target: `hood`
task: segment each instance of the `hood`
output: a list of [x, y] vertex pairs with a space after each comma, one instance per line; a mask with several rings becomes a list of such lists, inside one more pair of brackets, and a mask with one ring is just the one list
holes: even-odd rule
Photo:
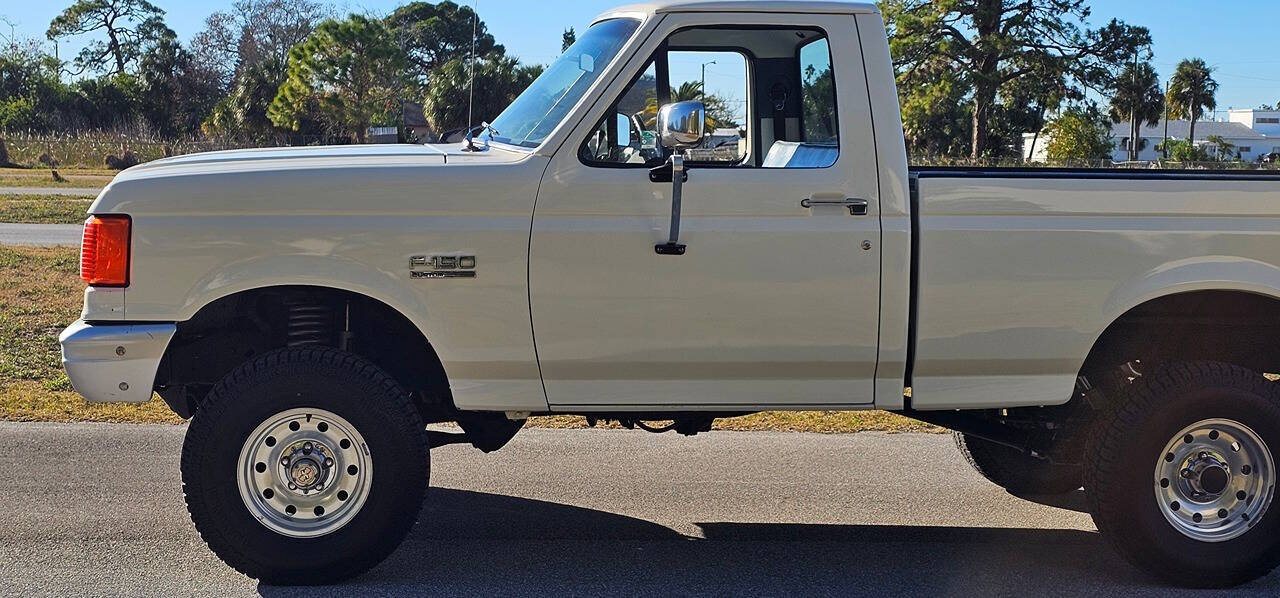
[[397, 144], [253, 149], [213, 152], [168, 158], [130, 168], [116, 176], [90, 207], [92, 213], [160, 214], [177, 215], [279, 211], [294, 213], [352, 213], [372, 210], [395, 214], [426, 210], [442, 196], [461, 197], [482, 183], [498, 181], [511, 188], [539, 180], [547, 158], [517, 149], [495, 146], [483, 151], [465, 152], [462, 144], [420, 145]]
[[219, 151], [185, 155], [153, 161], [123, 171], [115, 178], [115, 183], [158, 176], [222, 173], [236, 171], [258, 171], [279, 168], [300, 168], [406, 166], [422, 166], [441, 165], [452, 162], [477, 163], [515, 162], [529, 153], [496, 146], [477, 152], [463, 151], [463, 143], [453, 144], [407, 144], [351, 145], [261, 148]]

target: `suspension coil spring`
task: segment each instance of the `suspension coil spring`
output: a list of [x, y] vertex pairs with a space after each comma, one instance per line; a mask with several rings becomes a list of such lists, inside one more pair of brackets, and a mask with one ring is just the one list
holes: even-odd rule
[[299, 297], [285, 301], [287, 312], [286, 345], [292, 347], [311, 345], [330, 345], [333, 337], [333, 326], [334, 318], [332, 308], [323, 304], [309, 302]]

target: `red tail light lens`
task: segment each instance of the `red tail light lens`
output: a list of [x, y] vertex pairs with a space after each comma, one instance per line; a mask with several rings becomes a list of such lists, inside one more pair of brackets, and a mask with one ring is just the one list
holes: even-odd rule
[[81, 277], [89, 286], [116, 287], [124, 287], [128, 285], [131, 225], [130, 217], [123, 215], [97, 215], [88, 217], [84, 225], [80, 265]]

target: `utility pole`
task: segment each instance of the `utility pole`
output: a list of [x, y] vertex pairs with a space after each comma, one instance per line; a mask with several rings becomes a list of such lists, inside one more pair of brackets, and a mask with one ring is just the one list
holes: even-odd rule
[[[1129, 144], [1129, 161], [1137, 161], [1141, 147], [1140, 148], [1139, 127], [1136, 119], [1137, 115], [1137, 104], [1136, 102], [1131, 105], [1130, 131]], [[1134, 68], [1132, 72], [1133, 76], [1131, 82], [1136, 83], [1139, 63], [1139, 54], [1135, 48], [1134, 55]], [[1142, 96], [1145, 96], [1145, 90], [1143, 90]]]
[[1164, 122], [1163, 142], [1161, 147], [1163, 157], [1166, 161], [1169, 155], [1167, 147], [1167, 143], [1169, 139], [1168, 133], [1169, 119], [1169, 92], [1172, 79], [1166, 81], [1165, 99]]
[[716, 64], [716, 61], [713, 61], [702, 63], [701, 68], [701, 83], [700, 92], [702, 97], [702, 101], [705, 105], [706, 94], [705, 87], [705, 78], [706, 66], [712, 64]]

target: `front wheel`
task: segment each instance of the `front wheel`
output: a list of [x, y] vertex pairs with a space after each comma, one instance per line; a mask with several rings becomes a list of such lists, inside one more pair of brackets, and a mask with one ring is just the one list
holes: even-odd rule
[[1224, 587], [1244, 583], [1266, 574], [1280, 563], [1280, 513], [1273, 503], [1277, 475], [1275, 450], [1280, 447], [1280, 393], [1275, 385], [1259, 374], [1237, 366], [1210, 362], [1169, 364], [1135, 381], [1124, 389], [1091, 440], [1085, 486], [1096, 526], [1128, 560], [1147, 572], [1178, 585], [1193, 587]]
[[353, 577], [378, 564], [398, 546], [416, 521], [428, 480], [429, 452], [423, 423], [407, 392], [376, 366], [350, 353], [319, 347], [284, 349], [262, 355], [232, 371], [216, 385], [193, 418], [184, 443], [182, 458], [183, 487], [190, 515], [203, 539], [223, 561], [247, 576], [272, 584], [307, 585], [331, 583]]

